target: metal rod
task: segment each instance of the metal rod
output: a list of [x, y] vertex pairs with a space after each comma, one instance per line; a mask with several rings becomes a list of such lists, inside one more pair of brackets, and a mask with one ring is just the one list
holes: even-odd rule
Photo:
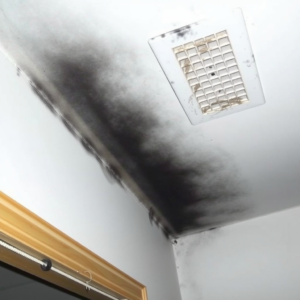
[[[77, 283], [86, 287], [87, 290], [92, 290], [109, 298], [115, 300], [120, 300], [120, 299], [110, 295], [90, 285], [89, 284], [89, 280], [88, 282], [84, 282], [60, 270], [52, 266], [51, 269], [53, 271]], [[46, 263], [22, 251], [8, 244], [1, 240], [0, 241], [0, 245], [7, 249], [32, 261], [42, 266], [46, 266]], [[122, 299], [125, 300], [127, 299]]]

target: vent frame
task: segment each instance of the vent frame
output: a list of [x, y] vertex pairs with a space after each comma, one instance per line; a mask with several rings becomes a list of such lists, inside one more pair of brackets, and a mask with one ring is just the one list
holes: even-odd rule
[[[163, 34], [149, 40], [149, 44], [153, 51], [166, 76], [191, 123], [194, 125], [237, 112], [261, 105], [265, 103], [264, 95], [258, 73], [255, 60], [243, 16], [241, 9], [235, 9], [230, 15], [226, 15], [208, 20], [200, 21]], [[180, 57], [179, 61], [177, 56], [176, 49], [180, 49], [184, 45], [195, 44], [195, 41], [212, 38], [211, 42], [214, 42], [214, 38], [216, 33], [226, 32], [240, 75], [246, 96], [245, 101], [237, 102], [242, 99], [235, 94], [234, 101], [224, 109], [217, 109], [207, 112], [199, 103], [199, 101], [190, 85], [196, 86], [198, 90], [200, 82], [195, 80], [186, 76], [188, 72], [184, 72], [184, 66], [180, 65], [180, 61], [184, 61], [185, 57]], [[211, 83], [207, 86], [201, 86], [202, 92], [206, 88], [212, 88]], [[195, 55], [193, 64], [201, 63]], [[216, 68], [217, 62], [207, 63]], [[202, 45], [204, 48], [203, 54], [207, 53], [206, 45]], [[227, 97], [228, 104], [231, 100]], [[192, 45], [190, 50], [194, 51]], [[208, 65], [201, 68], [205, 69]]]

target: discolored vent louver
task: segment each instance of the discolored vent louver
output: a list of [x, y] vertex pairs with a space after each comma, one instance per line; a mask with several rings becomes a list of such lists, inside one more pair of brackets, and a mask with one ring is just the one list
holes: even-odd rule
[[254, 57], [241, 10], [237, 9], [231, 15], [206, 21], [197, 22], [163, 34], [148, 41], [191, 123], [195, 124], [260, 105], [265, 102], [263, 93]]

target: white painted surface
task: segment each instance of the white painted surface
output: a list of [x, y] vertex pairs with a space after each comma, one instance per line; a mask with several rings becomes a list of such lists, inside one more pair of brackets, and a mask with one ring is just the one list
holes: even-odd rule
[[[84, 35], [81, 24], [99, 38], [103, 38], [105, 48], [114, 40], [126, 41], [143, 72], [139, 79], [133, 74], [129, 74], [129, 80], [137, 80], [132, 89], [139, 95], [141, 88], [152, 96], [151, 101], [142, 103], [147, 111], [154, 108], [159, 120], [165, 120], [166, 124], [149, 136], [150, 147], [163, 141], [176, 152], [174, 156], [178, 162], [182, 160], [192, 163], [203, 155], [210, 159], [210, 154], [219, 149], [224, 150], [225, 161], [239, 169], [237, 175], [249, 188], [239, 202], [245, 203], [251, 207], [244, 219], [299, 205], [300, 150], [298, 74], [300, 63], [298, 55], [300, 11], [297, 0], [281, 0], [241, 1], [237, 0], [200, 2], [196, 0], [186, 0], [122, 1], [118, 0], [104, 1], [93, 0], [79, 1], [55, 1], [56, 5], [43, 1], [1, 1], [1, 6], [7, 14], [1, 14], [2, 30], [9, 36], [13, 32], [16, 38], [15, 44], [3, 37], [5, 47], [17, 54], [27, 42], [46, 43], [47, 39], [39, 30], [43, 26], [61, 40], [76, 40], [76, 34]], [[33, 99], [27, 85], [15, 82], [14, 71], [10, 74], [1, 66], [1, 84], [0, 137], [0, 189], [7, 193], [56, 226], [148, 286], [150, 299], [174, 299], [178, 297], [169, 246], [155, 229], [149, 227], [145, 212], [120, 189], [109, 185], [92, 157], [89, 157], [55, 117], [44, 108], [39, 99]], [[266, 98], [266, 105], [192, 127], [186, 117], [147, 43], [149, 38], [211, 16], [216, 12], [227, 11], [241, 6], [244, 14]], [[253, 236], [253, 252], [258, 247], [265, 248], [264, 256], [279, 255], [266, 241], [269, 237], [264, 235], [256, 239], [256, 234], [263, 234], [259, 225], [259, 230], [249, 230]], [[213, 257], [222, 259], [222, 243], [220, 238], [220, 246], [205, 257], [212, 265], [203, 276], [204, 284], [211, 273], [218, 279], [215, 272], [219, 267], [211, 262]], [[239, 278], [228, 276], [231, 267], [225, 263], [224, 270], [230, 291], [234, 293]], [[287, 247], [275, 241], [277, 230], [287, 230], [286, 225], [274, 222], [269, 233], [274, 237], [274, 247]], [[235, 244], [242, 245], [243, 238], [247, 238], [247, 229], [237, 232]], [[194, 150], [195, 156], [187, 158], [182, 150], [182, 145]], [[262, 278], [263, 271], [256, 269], [258, 278], [272, 280], [270, 265], [266, 277]], [[65, 19], [75, 20], [79, 30], [64, 25]], [[208, 285], [214, 293], [219, 293], [218, 287], [212, 279]], [[290, 239], [288, 244], [296, 248], [290, 235], [296, 232], [290, 231], [284, 239]], [[122, 61], [125, 67], [133, 65], [131, 59]], [[132, 265], [130, 257], [136, 259], [139, 265]], [[238, 298], [246, 299], [248, 293], [242, 293]], [[110, 50], [119, 54], [119, 46]], [[196, 267], [197, 260], [193, 259], [190, 264]], [[30, 53], [34, 57], [34, 48], [29, 47]], [[207, 233], [208, 238], [218, 231]], [[225, 247], [228, 251], [226, 257], [231, 255], [231, 250]], [[265, 300], [270, 289], [265, 289]], [[82, 219], [82, 210], [88, 216]], [[279, 289], [280, 285], [275, 285], [274, 292]], [[232, 250], [235, 256], [243, 255]], [[220, 289], [225, 295], [228, 289]], [[292, 267], [288, 260], [286, 268]], [[254, 292], [259, 289], [253, 288], [249, 293]], [[55, 24], [60, 30], [52, 29]], [[226, 222], [232, 221], [230, 215]]]
[[298, 300], [300, 296], [300, 239], [299, 235], [300, 221], [300, 207], [292, 209], [233, 225], [200, 234], [188, 236], [179, 240], [175, 248], [179, 278], [183, 300], [231, 300], [235, 299], [252, 300]]
[[[105, 1], [93, 0], [52, 1], [50, 6], [48, 1], [31, 0], [25, 1], [10, 1], [0, 0], [1, 42], [17, 60], [23, 61], [22, 50], [42, 71], [44, 66], [35, 45], [46, 45], [45, 50], [49, 57], [56, 52], [71, 52], [78, 48], [78, 38], [88, 45], [89, 39], [84, 39], [92, 33], [95, 42], [99, 47], [99, 53], [109, 48], [112, 58], [121, 58], [115, 62], [126, 70], [131, 69], [133, 59], [140, 70], [139, 76], [132, 72], [127, 74], [124, 80], [129, 90], [136, 95], [143, 95], [128, 100], [128, 105], [142, 105], [145, 111], [152, 112], [161, 126], [148, 133], [147, 148], [163, 145], [167, 149], [172, 149], [174, 160], [187, 166], [203, 160], [212, 161], [221, 157], [224, 164], [238, 170], [231, 176], [237, 178], [244, 184], [243, 193], [236, 202], [239, 206], [246, 207], [244, 215], [225, 214], [216, 219], [212, 214], [202, 221], [213, 224], [230, 223], [240, 219], [246, 219], [299, 205], [300, 149], [300, 133], [298, 77], [300, 66], [298, 51], [300, 17], [299, 0], [265, 0], [255, 1], [247, 0], [209, 1], [187, 0], [122, 1], [118, 0]], [[266, 100], [265, 105], [217, 119], [197, 126], [192, 126], [188, 120], [147, 43], [148, 39], [179, 27], [208, 18], [218, 13], [229, 11], [238, 7], [242, 8], [254, 53]], [[18, 160], [25, 160], [29, 149], [34, 148], [38, 161], [43, 157], [43, 166], [48, 174], [40, 173], [41, 179], [50, 181], [47, 187], [52, 193], [65, 192], [74, 180], [65, 177], [63, 172], [58, 177], [50, 171], [55, 168], [43, 155], [45, 150], [53, 152], [57, 160], [63, 160], [66, 168], [73, 170], [73, 176], [82, 179], [82, 185], [88, 186], [101, 181], [96, 170], [97, 166], [91, 167], [94, 173], [88, 178], [84, 175], [86, 164], [80, 161], [74, 166], [77, 154], [74, 148], [76, 143], [74, 140], [64, 147], [65, 157], [61, 156], [57, 143], [40, 145], [21, 143], [25, 151], [24, 157], [14, 157], [14, 164], [18, 164]], [[43, 117], [39, 116], [29, 121], [36, 135], [42, 135], [41, 131], [46, 129], [39, 128], [39, 118], [50, 120], [52, 116]], [[62, 180], [66, 183], [60, 187], [60, 191], [53, 191], [51, 180]], [[39, 194], [41, 187], [26, 187], [34, 194]], [[60, 132], [62, 126], [57, 124], [57, 129], [53, 126], [47, 131]], [[66, 191], [84, 199], [88, 195], [81, 196], [75, 191]], [[54, 137], [62, 142], [66, 135]], [[77, 206], [78, 212], [84, 204], [82, 200]], [[28, 114], [35, 108], [24, 107]], [[36, 170], [27, 160], [27, 168]], [[76, 173], [76, 168], [82, 169], [82, 173]], [[191, 177], [194, 182], [202, 178]], [[57, 44], [50, 42], [54, 36]], [[37, 209], [41, 209], [41, 204], [36, 203]], [[49, 141], [53, 139], [49, 132]], [[90, 158], [88, 164], [94, 164]], [[26, 125], [22, 130], [28, 130]]]
[[168, 299], [179, 300], [180, 295], [173, 253], [171, 244], [156, 227], [151, 227], [148, 219], [147, 212], [134, 198], [119, 187], [108, 183], [95, 159], [87, 153], [76, 139], [69, 133], [65, 127], [34, 94], [25, 80], [17, 76], [16, 68], [0, 54], [0, 63], [0, 190], [8, 195], [56, 227], [120, 269], [147, 286], [150, 300]]

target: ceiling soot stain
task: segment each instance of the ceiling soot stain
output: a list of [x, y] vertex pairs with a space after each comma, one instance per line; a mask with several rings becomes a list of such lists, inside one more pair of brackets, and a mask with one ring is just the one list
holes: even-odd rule
[[[134, 105], [130, 98], [139, 96], [119, 92], [113, 88], [112, 82], [104, 80], [113, 68], [108, 57], [89, 55], [83, 53], [77, 61], [68, 55], [63, 55], [51, 61], [51, 69], [56, 71], [49, 73], [49, 78], [60, 91], [63, 96], [81, 117], [87, 125], [118, 160], [123, 167], [157, 208], [174, 228], [165, 230], [166, 234], [182, 235], [189, 232], [207, 229], [221, 224], [225, 218], [233, 218], [246, 209], [235, 201], [243, 194], [243, 190], [239, 183], [237, 174], [224, 172], [227, 168], [225, 163], [221, 158], [202, 155], [191, 164], [188, 159], [186, 163], [177, 161], [171, 144], [163, 149], [159, 147], [154, 148], [150, 151], [146, 151], [144, 146], [147, 142], [147, 133], [160, 125], [160, 120], [152, 113]], [[93, 141], [86, 141], [85, 148], [89, 151]], [[193, 151], [186, 149], [186, 157], [194, 156]], [[126, 90], [126, 85], [121, 83], [119, 87], [120, 92]], [[153, 215], [153, 211], [149, 211], [149, 219], [157, 221]], [[95, 53], [104, 53], [99, 49], [94, 49]], [[114, 175], [118, 173], [118, 169], [113, 171]], [[78, 130], [76, 124], [71, 124]]]
[[[26, 69], [26, 64], [19, 60], [18, 63], [32, 79], [31, 87], [53, 112], [62, 111], [66, 104], [61, 102], [48, 86], [54, 86], [70, 107], [83, 120], [84, 124], [118, 161], [118, 165], [105, 166], [102, 161], [107, 159], [95, 152], [97, 141], [85, 136], [82, 123], [75, 123], [70, 111], [63, 116], [57, 113], [68, 129], [79, 138], [84, 148], [96, 157], [106, 173], [120, 183], [126, 180], [122, 176], [124, 169], [154, 207], [149, 212], [149, 220], [158, 225], [162, 220], [154, 213], [158, 211], [170, 226], [162, 231], [167, 235], [179, 236], [191, 232], [206, 230], [239, 219], [248, 208], [239, 200], [245, 194], [245, 188], [234, 165], [234, 160], [226, 153], [219, 149], [209, 152], [204, 150], [196, 137], [187, 145], [178, 143], [186, 135], [179, 124], [169, 119], [160, 118], [158, 105], [145, 110], [145, 103], [151, 103], [155, 95], [132, 91], [132, 80], [147, 75], [147, 70], [142, 70], [132, 62], [135, 58], [134, 49], [126, 49], [122, 43], [122, 52], [112, 53], [113, 49], [120, 49], [119, 45], [110, 45], [110, 51], [103, 49], [100, 41], [74, 39], [67, 42], [56, 34], [54, 44], [51, 37], [44, 43], [30, 41], [28, 45], [23, 44], [22, 50], [30, 54], [39, 71], [31, 71], [30, 67]], [[183, 32], [174, 32], [180, 37], [189, 32], [190, 28], [186, 27]], [[177, 137], [177, 144], [170, 138], [170, 134]], [[55, 48], [48, 49], [53, 44]], [[47, 102], [43, 96], [47, 97]]]

